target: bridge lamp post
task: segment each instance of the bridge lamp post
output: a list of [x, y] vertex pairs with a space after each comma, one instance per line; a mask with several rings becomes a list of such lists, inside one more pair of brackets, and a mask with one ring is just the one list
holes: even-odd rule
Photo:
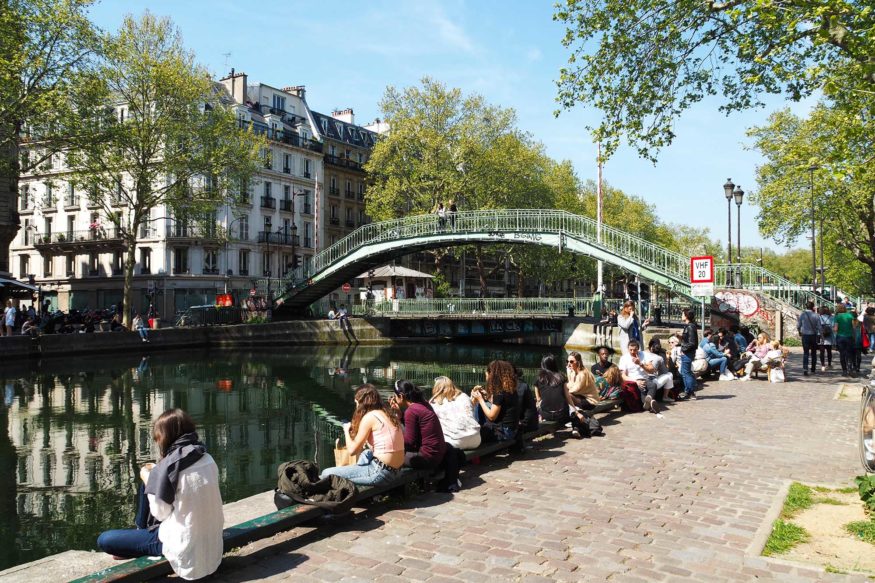
[[[737, 208], [737, 255], [736, 259], [740, 270], [741, 258], [740, 226], [740, 210], [745, 192], [738, 186], [736, 186], [733, 192], [733, 197], [735, 201]], [[743, 283], [740, 274], [735, 279], [740, 287]]]
[[[815, 164], [811, 164], [808, 169], [809, 170], [811, 207], [811, 239], [812, 261], [812, 292], [816, 293], [817, 281], [818, 281], [817, 274], [816, 238], [816, 224], [815, 220], [816, 214], [815, 206], [814, 183], [814, 172], [820, 168]], [[821, 230], [821, 238], [823, 235], [822, 228]]]
[[239, 216], [229, 223], [225, 240], [224, 250], [225, 260], [225, 275], [224, 294], [228, 293], [230, 274], [230, 267], [229, 244], [230, 240], [233, 235], [232, 229], [235, 224], [247, 217], [248, 216]]
[[731, 206], [735, 185], [729, 177], [724, 185], [723, 185], [725, 197], [727, 201], [728, 238], [727, 249], [728, 268], [727, 273], [728, 278], [727, 285], [729, 287], [734, 287], [733, 282], [732, 258], [731, 215]]

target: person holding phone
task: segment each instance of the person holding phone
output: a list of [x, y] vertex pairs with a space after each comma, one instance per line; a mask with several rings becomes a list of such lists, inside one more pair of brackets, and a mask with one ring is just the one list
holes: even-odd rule
[[198, 438], [192, 418], [182, 409], [171, 409], [161, 414], [155, 422], [153, 429], [153, 438], [159, 449], [159, 461], [154, 464], [143, 464], [139, 474], [143, 483], [140, 487], [135, 529], [126, 529], [105, 531], [98, 537], [97, 544], [100, 549], [120, 559], [134, 558], [144, 556], [164, 556], [178, 576], [187, 580], [199, 579], [214, 573], [221, 563], [223, 552], [223, 526], [224, 520], [217, 465]]

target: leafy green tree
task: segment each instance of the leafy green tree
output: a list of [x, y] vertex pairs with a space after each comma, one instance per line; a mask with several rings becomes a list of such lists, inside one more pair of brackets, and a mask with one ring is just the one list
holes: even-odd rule
[[[832, 257], [850, 256], [868, 268], [866, 291], [875, 290], [875, 209], [872, 204], [875, 193], [875, 95], [859, 94], [842, 97], [831, 103], [824, 101], [815, 107], [807, 119], [785, 110], [774, 113], [766, 125], [751, 129], [749, 133], [766, 162], [757, 169], [758, 191], [753, 193], [752, 201], [760, 207], [758, 221], [761, 232], [781, 243], [792, 243], [810, 232], [812, 219], [823, 225], [825, 253]], [[834, 277], [848, 266], [839, 264], [832, 268]], [[843, 252], [837, 253], [832, 247], [839, 247]]]
[[[19, 228], [15, 205], [17, 199], [21, 174], [31, 172], [67, 143], [65, 134], [58, 132], [58, 120], [69, 110], [71, 83], [75, 73], [88, 67], [98, 45], [96, 35], [85, 13], [91, 0], [0, 0], [0, 271], [7, 269], [8, 245]], [[20, 150], [22, 141], [29, 145]]]
[[782, 93], [796, 101], [821, 89], [875, 90], [875, 11], [869, 3], [852, 0], [789, 0], [778, 2], [759, 0], [565, 0], [558, 3], [554, 18], [567, 26], [563, 44], [571, 51], [567, 66], [560, 71], [558, 100], [563, 108], [571, 108], [579, 102], [598, 108], [604, 114], [595, 134], [602, 142], [606, 156], [610, 156], [624, 137], [644, 157], [654, 160], [659, 149], [673, 142], [675, 119], [691, 106], [710, 96], [723, 96], [722, 112], [732, 112], [762, 105], [762, 95]]
[[[168, 19], [156, 17], [147, 12], [138, 19], [128, 16], [118, 32], [103, 39], [102, 57], [93, 73], [84, 77], [75, 101], [77, 115], [67, 122], [85, 138], [75, 143], [68, 153], [68, 162], [79, 185], [85, 189], [90, 203], [101, 207], [104, 215], [113, 225], [126, 246], [124, 265], [124, 303], [125, 323], [130, 317], [131, 291], [138, 231], [150, 221], [150, 210], [161, 205], [171, 208], [179, 222], [209, 213], [232, 196], [257, 169], [263, 140], [237, 126], [234, 113], [223, 100], [223, 93], [184, 48], [179, 33]], [[205, 227], [215, 229], [215, 218], [207, 218]]]

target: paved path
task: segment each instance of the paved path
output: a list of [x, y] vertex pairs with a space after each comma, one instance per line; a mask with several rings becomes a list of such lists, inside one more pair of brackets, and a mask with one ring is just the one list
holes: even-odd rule
[[465, 489], [455, 496], [432, 494], [418, 496], [402, 504], [380, 506], [316, 534], [301, 528], [239, 551], [238, 556], [227, 558], [215, 581], [294, 580], [301, 581], [396, 582], [519, 581], [528, 583], [562, 581], [865, 581], [866, 577], [825, 574], [822, 570], [764, 559], [748, 552], [787, 480], [847, 485], [860, 470], [854, 435], [858, 402], [833, 400], [839, 377], [832, 373], [808, 379], [789, 374], [790, 382], [775, 386], [764, 381], [709, 383], [700, 400], [669, 407], [661, 420], [650, 414], [625, 415], [606, 426], [607, 437], [578, 441], [550, 438], [537, 443], [532, 451], [516, 458], [500, 457], [465, 472]]

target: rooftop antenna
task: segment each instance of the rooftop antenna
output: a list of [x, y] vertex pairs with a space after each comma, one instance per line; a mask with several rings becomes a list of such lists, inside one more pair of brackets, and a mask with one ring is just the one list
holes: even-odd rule
[[232, 54], [231, 52], [227, 52], [222, 54], [225, 58], [224, 65], [224, 70], [228, 70], [229, 62], [230, 58]]

